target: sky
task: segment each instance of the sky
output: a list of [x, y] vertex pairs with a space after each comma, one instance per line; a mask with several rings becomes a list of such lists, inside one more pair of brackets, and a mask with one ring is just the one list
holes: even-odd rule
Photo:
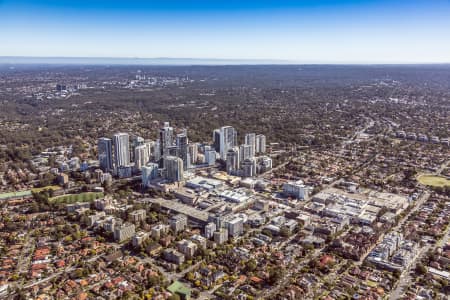
[[67, 57], [109, 57], [152, 58], [156, 57], [218, 59], [256, 59], [279, 60], [301, 63], [450, 63], [450, 0], [340, 0], [299, 0], [295, 1], [271, 0], [248, 1], [242, 0], [130, 0], [126, 1], [108, 0], [0, 0], [0, 56]]

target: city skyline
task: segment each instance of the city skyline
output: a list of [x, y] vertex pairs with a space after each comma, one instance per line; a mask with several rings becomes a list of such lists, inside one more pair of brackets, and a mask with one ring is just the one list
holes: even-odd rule
[[75, 1], [40, 1], [24, 0], [18, 1], [2, 0], [0, 4], [0, 27], [9, 29], [0, 34], [3, 46], [0, 52], [2, 62], [14, 61], [15, 57], [36, 57], [121, 58], [158, 58], [173, 59], [209, 60], [209, 64], [273, 63], [277, 64], [296, 63], [450, 63], [450, 41], [444, 37], [449, 35], [450, 21], [447, 16], [450, 12], [450, 3], [446, 1], [381, 1], [282, 1], [247, 1], [243, 3], [235, 1], [137, 1], [131, 2], [94, 0], [88, 4]]

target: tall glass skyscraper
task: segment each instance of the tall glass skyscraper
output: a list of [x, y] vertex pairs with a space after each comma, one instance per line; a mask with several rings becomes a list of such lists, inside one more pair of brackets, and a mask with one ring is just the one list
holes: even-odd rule
[[106, 172], [113, 170], [113, 165], [112, 144], [112, 140], [108, 138], [99, 138], [98, 141], [98, 157], [101, 169]]
[[116, 168], [120, 167], [129, 166], [130, 164], [130, 156], [129, 135], [126, 133], [118, 133], [114, 135], [113, 140], [114, 144], [115, 166]]

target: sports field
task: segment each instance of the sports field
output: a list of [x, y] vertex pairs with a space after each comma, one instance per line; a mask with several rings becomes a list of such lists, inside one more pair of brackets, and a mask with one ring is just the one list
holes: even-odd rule
[[450, 186], [450, 180], [442, 176], [430, 175], [425, 174], [423, 175], [418, 176], [417, 180], [422, 184], [424, 185], [436, 187], [443, 187]]
[[4, 200], [12, 198], [18, 198], [27, 196], [31, 196], [31, 191], [28, 190], [26, 191], [11, 192], [0, 194], [0, 200]]

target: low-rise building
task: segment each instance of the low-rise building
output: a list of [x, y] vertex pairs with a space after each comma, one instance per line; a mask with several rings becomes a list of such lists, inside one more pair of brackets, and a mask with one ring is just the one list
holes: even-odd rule
[[146, 212], [144, 209], [141, 209], [134, 211], [129, 214], [129, 218], [130, 222], [137, 223], [141, 223], [139, 222], [145, 221], [146, 217]]
[[137, 247], [141, 245], [142, 245], [143, 242], [149, 238], [149, 233], [147, 232], [140, 231], [135, 234], [132, 239], [132, 243], [133, 247]]
[[187, 216], [182, 214], [180, 214], [173, 216], [170, 220], [170, 228], [176, 233], [177, 233], [184, 230], [187, 226]]
[[214, 236], [214, 242], [218, 244], [222, 244], [226, 242], [228, 239], [228, 230], [223, 228], [215, 232], [214, 233], [213, 238]]
[[183, 254], [172, 248], [168, 248], [163, 251], [163, 256], [166, 261], [173, 263], [177, 265], [181, 265], [185, 260], [185, 256]]
[[195, 243], [200, 247], [202, 248], [206, 248], [207, 246], [207, 239], [199, 235], [196, 234], [191, 237], [191, 240]]
[[204, 231], [204, 235], [207, 239], [211, 239], [214, 235], [214, 233], [216, 230], [216, 224], [212, 222], [211, 222], [206, 225], [205, 224]]
[[186, 258], [193, 258], [198, 247], [197, 244], [191, 241], [187, 240], [182, 240], [177, 243], [177, 247], [180, 252], [184, 254]]
[[307, 200], [308, 198], [308, 187], [302, 183], [304, 182], [300, 180], [299, 181], [293, 182], [294, 181], [288, 182], [283, 184], [283, 192], [286, 196], [290, 196], [301, 200]]
[[164, 224], [160, 224], [153, 226], [151, 229], [151, 234], [153, 239], [158, 240], [164, 235], [167, 234], [168, 230], [169, 230], [169, 226]]
[[120, 226], [115, 228], [114, 231], [114, 239], [119, 242], [122, 242], [126, 240], [132, 238], [135, 233], [135, 225], [130, 223], [125, 223]]

